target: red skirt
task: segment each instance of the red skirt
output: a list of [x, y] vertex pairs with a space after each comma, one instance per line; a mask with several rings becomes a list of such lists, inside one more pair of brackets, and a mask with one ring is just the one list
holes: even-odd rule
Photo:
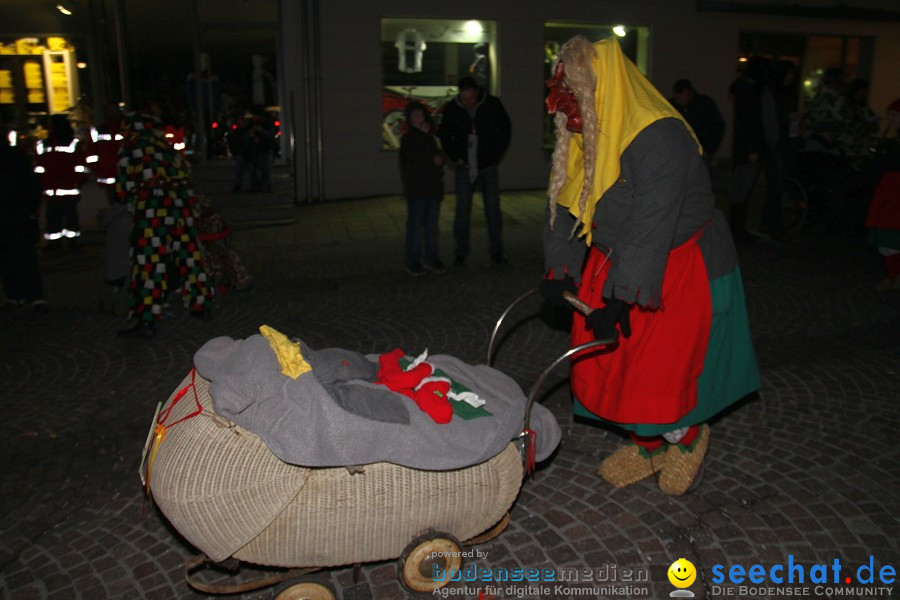
[[[571, 377], [573, 393], [585, 408], [604, 419], [619, 423], [661, 424], [677, 422], [697, 405], [697, 381], [702, 371], [712, 319], [712, 305], [707, 270], [697, 241], [698, 235], [670, 252], [665, 272], [660, 307], [652, 310], [636, 306], [629, 311], [632, 334], [629, 339], [621, 338], [615, 349], [587, 352], [573, 360]], [[583, 281], [578, 296], [591, 307], [603, 307], [602, 290], [614, 256], [608, 261], [603, 253], [592, 247], [583, 272]], [[577, 345], [595, 340], [593, 330], [586, 329], [583, 316], [577, 313], [573, 319], [572, 344]]]

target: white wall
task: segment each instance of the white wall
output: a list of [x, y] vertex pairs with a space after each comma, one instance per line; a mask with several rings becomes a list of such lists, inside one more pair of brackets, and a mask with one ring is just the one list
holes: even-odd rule
[[[530, 3], [513, 0], [465, 0], [439, 4], [408, 0], [345, 0], [334, 2], [321, 1], [321, 34], [324, 173], [325, 198], [355, 197], [400, 192], [396, 152], [382, 150], [380, 94], [381, 88], [380, 19], [386, 17], [469, 19], [495, 20], [497, 24], [499, 94], [513, 121], [513, 143], [501, 167], [501, 187], [507, 189], [534, 189], [546, 186], [549, 159], [542, 149], [543, 27], [546, 20], [606, 24], [614, 22], [651, 27], [650, 80], [667, 96], [675, 79], [690, 78], [698, 90], [714, 98], [730, 126], [732, 113], [727, 88], [734, 78], [738, 36], [741, 31], [862, 35], [877, 37], [870, 105], [880, 114], [889, 102], [900, 95], [900, 40], [896, 23], [858, 22], [727, 13], [696, 12], [694, 0], [599, 1], [595, 0]], [[294, 117], [302, 122], [301, 90], [302, 80], [299, 34], [290, 32], [301, 23], [299, 1], [282, 0], [285, 92], [295, 91]], [[730, 127], [720, 155], [728, 157], [730, 147]], [[301, 177], [304, 159], [300, 154]]]

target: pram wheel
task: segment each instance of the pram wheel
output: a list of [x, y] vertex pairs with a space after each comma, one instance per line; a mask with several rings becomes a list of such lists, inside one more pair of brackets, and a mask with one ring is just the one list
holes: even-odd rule
[[408, 545], [399, 559], [399, 578], [402, 585], [408, 590], [415, 593], [430, 593], [447, 585], [453, 576], [462, 566], [462, 555], [461, 544], [451, 535], [441, 532], [429, 532], [415, 539]]
[[296, 580], [288, 583], [276, 593], [273, 600], [336, 600], [336, 595], [335, 591], [331, 585], [317, 580], [308, 579], [306, 580]]

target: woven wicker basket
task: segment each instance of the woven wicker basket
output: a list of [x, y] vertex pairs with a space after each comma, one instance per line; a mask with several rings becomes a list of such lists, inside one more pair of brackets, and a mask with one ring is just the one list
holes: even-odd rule
[[[153, 463], [150, 485], [154, 500], [175, 528], [190, 542], [215, 562], [231, 557], [256, 564], [286, 567], [326, 567], [397, 558], [414, 538], [428, 531], [441, 531], [466, 541], [501, 520], [518, 494], [523, 474], [520, 456], [513, 443], [491, 460], [471, 467], [448, 471], [423, 471], [386, 463], [372, 463], [353, 474], [346, 468], [304, 468], [284, 463], [271, 453], [260, 438], [214, 414], [208, 390], [209, 382], [196, 375], [194, 387], [177, 403], [165, 421], [170, 424]], [[199, 415], [177, 422], [197, 409], [197, 401], [204, 409]], [[192, 382], [190, 373], [177, 389], [182, 390]], [[163, 409], [173, 402], [174, 392]]]

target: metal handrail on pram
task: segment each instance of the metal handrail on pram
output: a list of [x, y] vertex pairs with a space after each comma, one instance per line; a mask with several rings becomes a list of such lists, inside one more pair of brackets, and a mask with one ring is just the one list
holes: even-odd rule
[[[527, 399], [523, 431], [514, 440], [522, 455], [523, 462], [527, 462], [526, 453], [526, 439], [529, 434], [532, 409], [537, 397], [537, 393], [546, 379], [560, 363], [581, 352], [602, 346], [609, 346], [618, 342], [618, 332], [613, 337], [591, 341], [571, 348], [551, 363], [541, 374], [531, 388]], [[535, 288], [528, 291], [517, 298], [506, 308], [498, 319], [493, 330], [489, 341], [486, 364], [491, 367], [498, 333], [504, 320], [513, 309], [530, 297], [539, 293], [539, 289]], [[588, 305], [567, 290], [562, 296], [575, 308], [586, 317], [592, 312], [593, 308]]]

